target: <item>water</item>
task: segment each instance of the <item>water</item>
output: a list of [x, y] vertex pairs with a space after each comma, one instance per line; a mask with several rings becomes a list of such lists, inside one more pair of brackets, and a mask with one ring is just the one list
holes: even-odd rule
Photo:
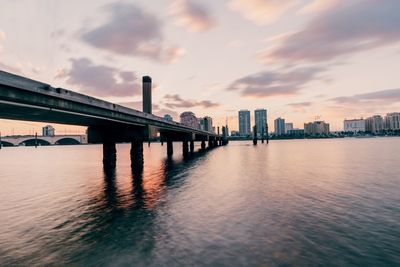
[[3, 148], [0, 152], [0, 266], [13, 265], [134, 266], [200, 266], [204, 265], [239, 266], [400, 266], [400, 138], [375, 138], [373, 139], [307, 140], [273, 141], [268, 145], [251, 146], [250, 142], [231, 142], [228, 146], [217, 148], [206, 154], [198, 153], [190, 159], [182, 160], [180, 144], [175, 145], [175, 154], [172, 160], [166, 160], [166, 148], [154, 143], [150, 148], [145, 147], [145, 168], [142, 176], [131, 171], [129, 159], [129, 144], [118, 145], [118, 165], [115, 172], [104, 172], [101, 163], [101, 145], [71, 146]]

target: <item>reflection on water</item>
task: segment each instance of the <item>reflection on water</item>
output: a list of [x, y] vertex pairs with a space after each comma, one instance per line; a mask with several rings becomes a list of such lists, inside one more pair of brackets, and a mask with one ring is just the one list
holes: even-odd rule
[[[118, 165], [116, 169], [103, 169], [101, 162], [101, 146], [47, 147], [37, 148], [5, 148], [0, 151], [1, 170], [0, 175], [0, 265], [31, 265], [116, 266], [137, 265], [141, 266], [198, 265], [265, 265], [270, 266], [293, 265], [315, 265], [328, 266], [346, 265], [394, 266], [400, 264], [400, 178], [398, 173], [400, 146], [400, 138], [276, 141], [266, 145], [252, 146], [250, 142], [234, 142], [206, 153], [199, 152], [184, 158], [178, 153], [171, 158], [166, 157], [166, 148], [154, 143], [144, 150], [145, 165], [142, 171], [130, 167], [129, 144], [118, 145]], [[175, 151], [181, 151], [177, 144]]]

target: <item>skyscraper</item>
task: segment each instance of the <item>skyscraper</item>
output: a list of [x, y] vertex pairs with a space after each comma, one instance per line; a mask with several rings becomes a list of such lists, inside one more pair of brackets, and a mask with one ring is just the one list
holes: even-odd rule
[[257, 133], [260, 137], [263, 133], [265, 136], [266, 132], [267, 114], [267, 110], [265, 109], [257, 109], [254, 111], [255, 119], [255, 124], [257, 128]]
[[275, 119], [274, 121], [274, 125], [275, 133], [276, 135], [280, 135], [285, 134], [285, 121], [284, 119], [279, 117], [280, 118]]
[[248, 110], [241, 110], [238, 112], [239, 126], [239, 132], [241, 136], [245, 136], [250, 135], [251, 131], [250, 130], [250, 111]]

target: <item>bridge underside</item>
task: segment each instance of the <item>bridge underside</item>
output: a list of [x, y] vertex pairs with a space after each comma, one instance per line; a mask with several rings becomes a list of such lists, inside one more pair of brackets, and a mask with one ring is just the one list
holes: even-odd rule
[[61, 88], [55, 88], [43, 83], [0, 71], [0, 118], [16, 120], [43, 122], [84, 126], [88, 127], [88, 143], [103, 143], [103, 162], [105, 166], [115, 166], [116, 160], [116, 151], [115, 142], [132, 142], [131, 154], [132, 162], [143, 162], [143, 141], [149, 140], [151, 127], [159, 130], [161, 142], [167, 142], [167, 154], [172, 156], [172, 141], [178, 141], [183, 142], [183, 149], [184, 155], [189, 150], [193, 153], [195, 141], [202, 141], [201, 147], [205, 149], [205, 141], [209, 141], [209, 147], [214, 147], [220, 144], [222, 139], [219, 135], [197, 129], [174, 122], [167, 121], [162, 118], [88, 96]]

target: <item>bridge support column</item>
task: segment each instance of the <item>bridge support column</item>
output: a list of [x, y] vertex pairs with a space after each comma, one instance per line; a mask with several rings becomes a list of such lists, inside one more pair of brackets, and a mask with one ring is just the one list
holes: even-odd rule
[[204, 140], [202, 141], [201, 142], [201, 150], [205, 150], [206, 148], [206, 144]]
[[183, 141], [182, 150], [183, 148], [183, 154], [184, 156], [188, 155], [189, 151], [188, 141]]
[[190, 140], [190, 153], [194, 153], [194, 141], [192, 140]]
[[107, 140], [106, 139], [103, 143], [103, 166], [106, 168], [114, 168], [116, 165], [116, 145], [115, 141]]
[[168, 156], [172, 156], [173, 154], [173, 142], [169, 140], [167, 142], [167, 154]]
[[258, 138], [257, 135], [257, 127], [256, 124], [253, 128], [253, 145], [257, 145]]
[[139, 170], [143, 169], [144, 160], [143, 153], [143, 143], [144, 142], [135, 140], [131, 142], [131, 148], [130, 152], [131, 162], [131, 167], [135, 169]]

